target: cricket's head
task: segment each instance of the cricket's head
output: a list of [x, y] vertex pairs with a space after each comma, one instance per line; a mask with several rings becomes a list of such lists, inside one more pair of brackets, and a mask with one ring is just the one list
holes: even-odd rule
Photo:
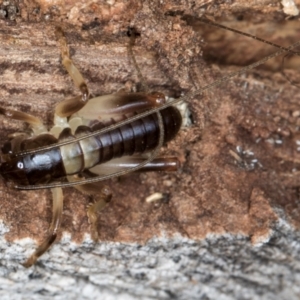
[[13, 154], [6, 153], [6, 154], [2, 152], [0, 156], [0, 174], [3, 179], [8, 182], [12, 182], [16, 184], [23, 185], [29, 184], [28, 183], [26, 173], [22, 159], [22, 157], [18, 157], [11, 155]]

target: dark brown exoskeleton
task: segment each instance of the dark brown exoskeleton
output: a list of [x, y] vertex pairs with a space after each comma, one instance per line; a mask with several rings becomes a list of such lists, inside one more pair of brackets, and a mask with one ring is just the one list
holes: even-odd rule
[[181, 113], [174, 105], [185, 100], [190, 99], [205, 90], [221, 84], [229, 79], [261, 64], [265, 61], [297, 46], [299, 42], [288, 48], [278, 47], [282, 49], [260, 61], [215, 82], [199, 90], [191, 92], [183, 98], [176, 99], [166, 103], [164, 95], [160, 93], [141, 93], [129, 94], [124, 92], [91, 98], [86, 84], [82, 76], [71, 60], [67, 44], [61, 30], [57, 30], [57, 34], [61, 45], [62, 62], [76, 85], [81, 90], [81, 95], [72, 99], [65, 100], [56, 106], [55, 113], [55, 125], [49, 132], [39, 119], [26, 113], [0, 108], [0, 113], [12, 119], [20, 120], [28, 123], [32, 130], [32, 136], [21, 133], [13, 135], [11, 140], [4, 144], [1, 155], [0, 175], [7, 181], [12, 181], [17, 189], [29, 189], [51, 188], [53, 196], [53, 212], [52, 221], [47, 238], [25, 262], [24, 266], [29, 267], [49, 248], [56, 238], [62, 217], [63, 201], [62, 187], [74, 186], [80, 191], [97, 196], [97, 201], [88, 207], [87, 213], [91, 226], [91, 235], [94, 240], [98, 240], [97, 223], [97, 213], [111, 200], [111, 193], [108, 187], [104, 186], [100, 189], [98, 182], [115, 176], [122, 175], [132, 171], [163, 170], [175, 171], [178, 167], [177, 157], [156, 157], [161, 146], [175, 137], [181, 126], [182, 120]]

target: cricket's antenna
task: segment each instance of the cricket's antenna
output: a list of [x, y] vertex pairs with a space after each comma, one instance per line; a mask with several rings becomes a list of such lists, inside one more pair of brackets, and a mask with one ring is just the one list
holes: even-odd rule
[[289, 49], [285, 47], [263, 39], [251, 34], [240, 31], [236, 29], [231, 28], [224, 25], [218, 24], [208, 19], [208, 18], [204, 16], [197, 20], [199, 21], [206, 24], [223, 29], [239, 34], [253, 39], [259, 41], [277, 48], [283, 50], [287, 51], [292, 54], [296, 55], [300, 55], [300, 53], [299, 51], [287, 50]]
[[231, 28], [221, 24], [216, 23], [212, 21], [205, 16], [202, 16], [198, 21], [215, 27], [223, 29], [242, 35], [264, 43], [272, 46], [282, 50], [288, 51], [288, 53], [283, 57], [281, 67], [281, 72], [282, 74], [290, 84], [300, 88], [299, 83], [289, 79], [288, 75], [284, 72], [284, 61], [287, 56], [292, 55], [296, 55], [300, 56], [300, 51], [288, 50], [286, 47], [278, 45], [274, 43], [263, 39], [248, 33], [243, 32], [236, 29]]
[[263, 64], [269, 60], [278, 56], [286, 52], [290, 52], [291, 50], [292, 49], [297, 47], [300, 46], [300, 41], [299, 41], [286, 48], [279, 46], [280, 50], [277, 51], [272, 54], [267, 56], [260, 60], [245, 67], [238, 71], [232, 73], [227, 76], [223, 77], [218, 80], [217, 80], [212, 83], [207, 85], [202, 88], [189, 92], [185, 97], [186, 100], [190, 99], [197, 95], [201, 94], [205, 91], [214, 87], [218, 86], [232, 78], [236, 76], [238, 76], [245, 73], [246, 72]]
[[282, 61], [281, 68], [280, 70], [282, 74], [289, 83], [290, 81], [290, 84], [296, 86], [298, 88], [300, 88], [300, 86], [299, 82], [298, 82], [291, 80], [285, 72], [284, 67], [284, 61], [286, 57], [293, 55], [294, 54], [287, 54], [283, 56]]

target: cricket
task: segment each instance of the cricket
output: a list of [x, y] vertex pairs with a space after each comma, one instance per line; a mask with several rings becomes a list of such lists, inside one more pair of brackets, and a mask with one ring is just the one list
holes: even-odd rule
[[113, 196], [113, 191], [106, 185], [102, 181], [121, 176], [134, 172], [162, 171], [175, 172], [181, 167], [177, 156], [164, 157], [159, 154], [163, 145], [175, 139], [182, 126], [183, 121], [186, 117], [179, 107], [181, 103], [187, 104], [196, 96], [214, 88], [264, 63], [272, 58], [285, 54], [299, 55], [294, 49], [300, 45], [299, 41], [288, 47], [283, 47], [249, 34], [223, 26], [203, 17], [201, 21], [211, 26], [216, 26], [248, 37], [270, 45], [277, 49], [274, 53], [254, 63], [215, 81], [199, 89], [192, 90], [188, 93], [178, 98], [170, 98], [158, 91], [149, 91], [146, 84], [143, 74], [134, 57], [134, 47], [137, 36], [135, 29], [130, 28], [128, 40], [128, 54], [139, 75], [144, 91], [133, 93], [123, 90], [107, 95], [93, 97], [80, 70], [80, 66], [72, 59], [67, 40], [63, 31], [60, 27], [56, 27], [55, 35], [61, 54], [62, 63], [80, 94], [72, 99], [68, 98], [57, 104], [55, 108], [53, 125], [50, 129], [36, 116], [23, 112], [0, 107], [0, 114], [5, 118], [25, 122], [30, 127], [30, 132], [17, 132], [7, 137], [7, 141], [2, 144], [0, 159], [0, 174], [3, 180], [12, 188], [22, 190], [28, 190], [51, 189], [53, 203], [52, 212], [52, 219], [46, 238], [36, 249], [23, 265], [29, 267], [36, 263], [37, 259], [47, 251], [56, 240], [63, 217], [63, 187], [73, 187], [85, 194], [93, 196], [94, 200], [87, 208], [87, 214], [90, 226], [90, 235], [95, 242], [99, 242], [98, 227], [98, 215], [109, 203]]

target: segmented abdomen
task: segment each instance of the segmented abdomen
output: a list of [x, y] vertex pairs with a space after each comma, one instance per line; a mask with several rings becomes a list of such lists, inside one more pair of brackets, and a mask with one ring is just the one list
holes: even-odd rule
[[[78, 142], [70, 144], [60, 147], [60, 150], [65, 171], [67, 175], [79, 173], [94, 166], [108, 161], [112, 159], [126, 155], [130, 155], [147, 152], [154, 149], [158, 145], [159, 135], [159, 128], [157, 114], [152, 114], [141, 119], [135, 121], [103, 134], [84, 139]], [[167, 142], [174, 138], [181, 126], [182, 116], [176, 107], [168, 107], [160, 112], [162, 117], [164, 130], [164, 142]], [[86, 134], [104, 127], [99, 123], [90, 128], [85, 126], [79, 126], [75, 133], [76, 136], [86, 135]]]

